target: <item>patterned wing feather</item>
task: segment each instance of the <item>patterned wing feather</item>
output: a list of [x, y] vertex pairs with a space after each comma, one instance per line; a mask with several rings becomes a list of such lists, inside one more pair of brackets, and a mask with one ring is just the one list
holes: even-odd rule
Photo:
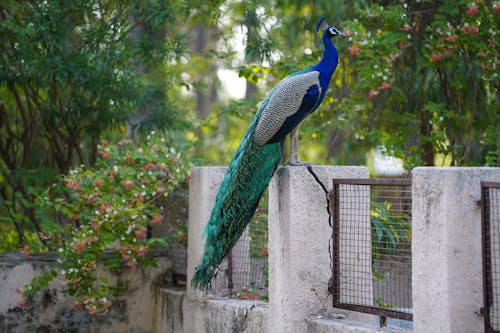
[[203, 290], [207, 290], [213, 278], [216, 274], [218, 265], [240, 237], [253, 215], [264, 190], [267, 186], [281, 158], [283, 150], [281, 143], [275, 143], [262, 146], [257, 145], [253, 137], [255, 125], [262, 114], [263, 110], [269, 101], [265, 101], [252, 121], [243, 140], [235, 154], [228, 168], [225, 176], [219, 189], [211, 215], [205, 229], [206, 240], [202, 262], [197, 268], [191, 284]]
[[319, 78], [320, 73], [317, 71], [309, 71], [302, 73], [289, 76], [279, 82], [267, 98], [268, 102], [264, 109], [255, 129], [254, 139], [258, 145], [263, 145], [269, 142], [278, 132], [289, 118], [298, 113], [304, 105], [304, 99], [312, 87], [318, 87], [314, 90], [318, 93], [314, 97], [316, 101], [307, 103], [313, 105], [311, 110], [301, 110], [306, 112], [302, 118], [314, 108], [321, 93]]

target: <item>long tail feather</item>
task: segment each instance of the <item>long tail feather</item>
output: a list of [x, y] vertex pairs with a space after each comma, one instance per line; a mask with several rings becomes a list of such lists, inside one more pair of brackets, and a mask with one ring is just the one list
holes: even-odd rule
[[264, 190], [267, 186], [276, 168], [280, 161], [283, 150], [282, 142], [273, 143], [261, 146], [257, 145], [252, 137], [256, 123], [260, 115], [260, 111], [250, 125], [246, 134], [231, 162], [218, 192], [211, 216], [205, 228], [206, 241], [202, 261], [190, 283], [193, 287], [206, 291], [215, 275], [217, 267], [225, 256], [235, 244], [243, 232], [253, 215]]

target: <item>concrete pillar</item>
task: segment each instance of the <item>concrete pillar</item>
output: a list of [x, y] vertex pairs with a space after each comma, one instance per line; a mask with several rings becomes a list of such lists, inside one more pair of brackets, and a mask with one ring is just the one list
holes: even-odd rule
[[317, 314], [331, 306], [331, 297], [328, 297], [328, 282], [331, 276], [329, 245], [332, 233], [329, 223], [328, 204], [326, 191], [331, 191], [333, 178], [369, 178], [369, 173], [366, 167], [301, 166], [285, 166], [278, 169], [270, 184], [269, 191], [269, 306], [270, 316], [268, 332], [307, 332], [307, 320], [309, 316]]
[[217, 192], [224, 177], [226, 171], [226, 167], [195, 167], [192, 172], [189, 187], [189, 215], [188, 238], [187, 265], [187, 285], [186, 296], [188, 300], [203, 300], [205, 297], [203, 293], [190, 287], [190, 282], [194, 274], [195, 268], [200, 264], [203, 252], [205, 241], [203, 234], [205, 226], [209, 219], [215, 200]]
[[480, 207], [477, 203], [480, 199], [480, 181], [500, 180], [500, 168], [445, 168], [423, 167], [412, 170], [412, 194], [413, 198], [412, 211], [412, 248], [413, 262], [412, 277], [414, 333], [436, 332], [445, 333], [452, 333], [484, 332], [484, 323], [480, 310], [483, 304], [481, 237], [481, 222]]
[[[207, 222], [208, 222], [217, 193], [226, 171], [226, 167], [198, 167], [193, 170], [190, 181], [189, 192], [189, 214], [187, 276], [189, 283], [194, 273], [195, 268], [200, 264], [205, 242], [203, 235], [203, 231]], [[232, 249], [232, 272], [228, 273], [229, 265], [226, 257], [219, 267], [219, 271], [215, 280], [213, 281], [211, 293], [218, 295], [228, 296], [228, 274], [232, 275], [232, 281], [234, 289], [241, 289], [248, 286], [248, 282], [250, 277], [250, 240], [248, 227]], [[205, 295], [197, 290], [193, 290], [188, 283], [187, 294], [188, 299], [195, 300], [203, 300]]]

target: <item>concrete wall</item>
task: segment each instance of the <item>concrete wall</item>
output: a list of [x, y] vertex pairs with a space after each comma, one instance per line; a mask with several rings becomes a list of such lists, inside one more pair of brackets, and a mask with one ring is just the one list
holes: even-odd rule
[[56, 257], [52, 255], [33, 255], [33, 259], [25, 261], [19, 253], [3, 254], [0, 258], [0, 333], [51, 332], [96, 332], [144, 333], [153, 332], [155, 317], [155, 306], [161, 306], [157, 299], [156, 285], [169, 284], [171, 264], [167, 257], [158, 257], [158, 267], [144, 271], [135, 268], [127, 269], [119, 275], [107, 275], [108, 279], [122, 285], [127, 285], [129, 290], [121, 301], [114, 303], [108, 313], [101, 317], [90, 316], [84, 311], [78, 311], [74, 310], [72, 301], [62, 291], [61, 284], [56, 280], [48, 290], [40, 293], [30, 302], [30, 306], [22, 311], [17, 305], [17, 296], [16, 289], [31, 281], [33, 277], [50, 268], [54, 263]]
[[[332, 178], [367, 178], [367, 168], [318, 166], [302, 167], [285, 167], [279, 168], [270, 185], [269, 198], [269, 302], [233, 300], [214, 294], [204, 294], [187, 286], [187, 290], [176, 288], [160, 289], [157, 283], [172, 266], [166, 258], [157, 270], [146, 273], [147, 279], [138, 278], [132, 283], [139, 288], [106, 317], [99, 320], [71, 310], [70, 306], [57, 289], [39, 296], [37, 308], [22, 315], [15, 306], [15, 288], [28, 281], [33, 274], [47, 268], [50, 262], [33, 260], [29, 263], [21, 260], [14, 266], [10, 260], [0, 261], [0, 332], [50, 332], [54, 331], [81, 332], [156, 332], [160, 333], [243, 332], [249, 333], [280, 332], [334, 333], [339, 332], [412, 332], [411, 326], [389, 319], [389, 327], [379, 328], [378, 317], [332, 308], [332, 300], [326, 290], [331, 271], [328, 250], [331, 234], [327, 209]], [[413, 292], [414, 332], [483, 332], [484, 325], [480, 310], [482, 303], [481, 231], [479, 199], [481, 181], [500, 181], [500, 168], [418, 168], [413, 171], [412, 249], [413, 255], [412, 287]], [[226, 168], [196, 168], [193, 173], [190, 186], [188, 269], [188, 283], [201, 257], [204, 241], [201, 236]], [[218, 283], [225, 289], [223, 278]]]
[[[363, 315], [332, 309], [332, 300], [327, 291], [331, 272], [329, 253], [329, 247], [332, 231], [329, 225], [328, 202], [328, 192], [332, 189], [332, 178], [365, 178], [369, 176], [368, 169], [363, 167], [306, 166], [293, 167], [285, 166], [278, 169], [270, 184], [269, 193], [269, 302], [232, 300], [221, 298], [217, 293], [224, 288], [222, 280], [217, 281], [218, 288], [207, 294], [191, 289], [188, 283], [185, 296], [177, 291], [164, 290], [170, 303], [167, 309], [182, 301], [184, 319], [174, 319], [166, 324], [168, 328], [165, 332], [183, 332], [187, 333], [208, 332], [340, 332], [337, 327], [344, 327], [343, 332], [364, 332], [368, 329], [374, 332], [392, 332], [393, 328], [379, 329], [378, 318], [370, 315]], [[224, 168], [204, 168], [195, 168], [192, 175], [190, 186], [189, 241], [187, 274], [189, 283], [195, 268], [201, 258], [204, 242], [202, 231], [208, 219], [217, 191], [225, 172]], [[340, 321], [334, 330], [325, 318], [335, 318]], [[322, 315], [321, 319], [315, 318], [318, 313]], [[356, 321], [363, 324], [356, 325]]]
[[[413, 331], [407, 322], [389, 319], [389, 324], [401, 327], [378, 328], [378, 317], [333, 309], [326, 288], [330, 273], [330, 259], [328, 255], [328, 247], [331, 230], [328, 224], [327, 193], [330, 189], [332, 178], [367, 178], [369, 173], [363, 168], [310, 166], [312, 167], [280, 167], [270, 184], [269, 199], [269, 305], [261, 307], [262, 315], [249, 313], [252, 323], [262, 321], [260, 329], [253, 330], [253, 324], [243, 331], [250, 332], [369, 332]], [[500, 168], [418, 168], [413, 171], [413, 237], [412, 241], [413, 261], [412, 285], [413, 291], [414, 332], [482, 332], [484, 325], [480, 310], [482, 306], [482, 273], [480, 208], [477, 203], [480, 198], [480, 181], [500, 180]], [[215, 314], [207, 315], [207, 311], [218, 311], [223, 308], [234, 315], [227, 321], [233, 323], [235, 310], [226, 307], [238, 307], [242, 304], [235, 300], [232, 304], [215, 303], [202, 294], [196, 294], [200, 297], [184, 300], [184, 315], [189, 314], [193, 319], [187, 331], [184, 325], [184, 332], [204, 332], [214, 324], [211, 319]], [[210, 177], [210, 169], [205, 169], [197, 174]], [[217, 188], [216, 183], [211, 183], [211, 191]], [[207, 222], [190, 220], [190, 224]], [[210, 203], [203, 203], [204, 207], [212, 207]], [[206, 196], [213, 200], [215, 193]]]
[[269, 324], [269, 332], [305, 332], [307, 328], [307, 318], [315, 314], [322, 313], [331, 307], [332, 302], [328, 295], [328, 282], [332, 274], [329, 253], [329, 246], [333, 231], [329, 225], [328, 194], [332, 188], [334, 178], [369, 178], [368, 169], [363, 167], [301, 166], [299, 167], [282, 167], [278, 169], [270, 185], [269, 194], [269, 297], [270, 315], [273, 319]]
[[480, 181], [500, 181], [500, 168], [425, 168], [415, 168], [412, 173], [412, 191], [413, 201], [412, 216], [413, 236], [412, 240], [413, 262], [413, 304], [415, 333], [435, 332], [450, 333], [484, 332], [484, 320], [479, 311], [483, 305], [481, 234], [481, 211], [478, 203], [481, 198]]

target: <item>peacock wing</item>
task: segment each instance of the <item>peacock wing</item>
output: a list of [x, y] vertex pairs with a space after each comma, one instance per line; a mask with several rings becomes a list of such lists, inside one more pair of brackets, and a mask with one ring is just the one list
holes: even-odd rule
[[319, 80], [320, 71], [308, 71], [297, 74], [288, 76], [278, 83], [267, 98], [262, 114], [256, 125], [254, 135], [254, 139], [258, 145], [262, 145], [272, 142], [283, 140], [286, 135], [311, 112], [316, 108], [321, 94], [321, 88]]

